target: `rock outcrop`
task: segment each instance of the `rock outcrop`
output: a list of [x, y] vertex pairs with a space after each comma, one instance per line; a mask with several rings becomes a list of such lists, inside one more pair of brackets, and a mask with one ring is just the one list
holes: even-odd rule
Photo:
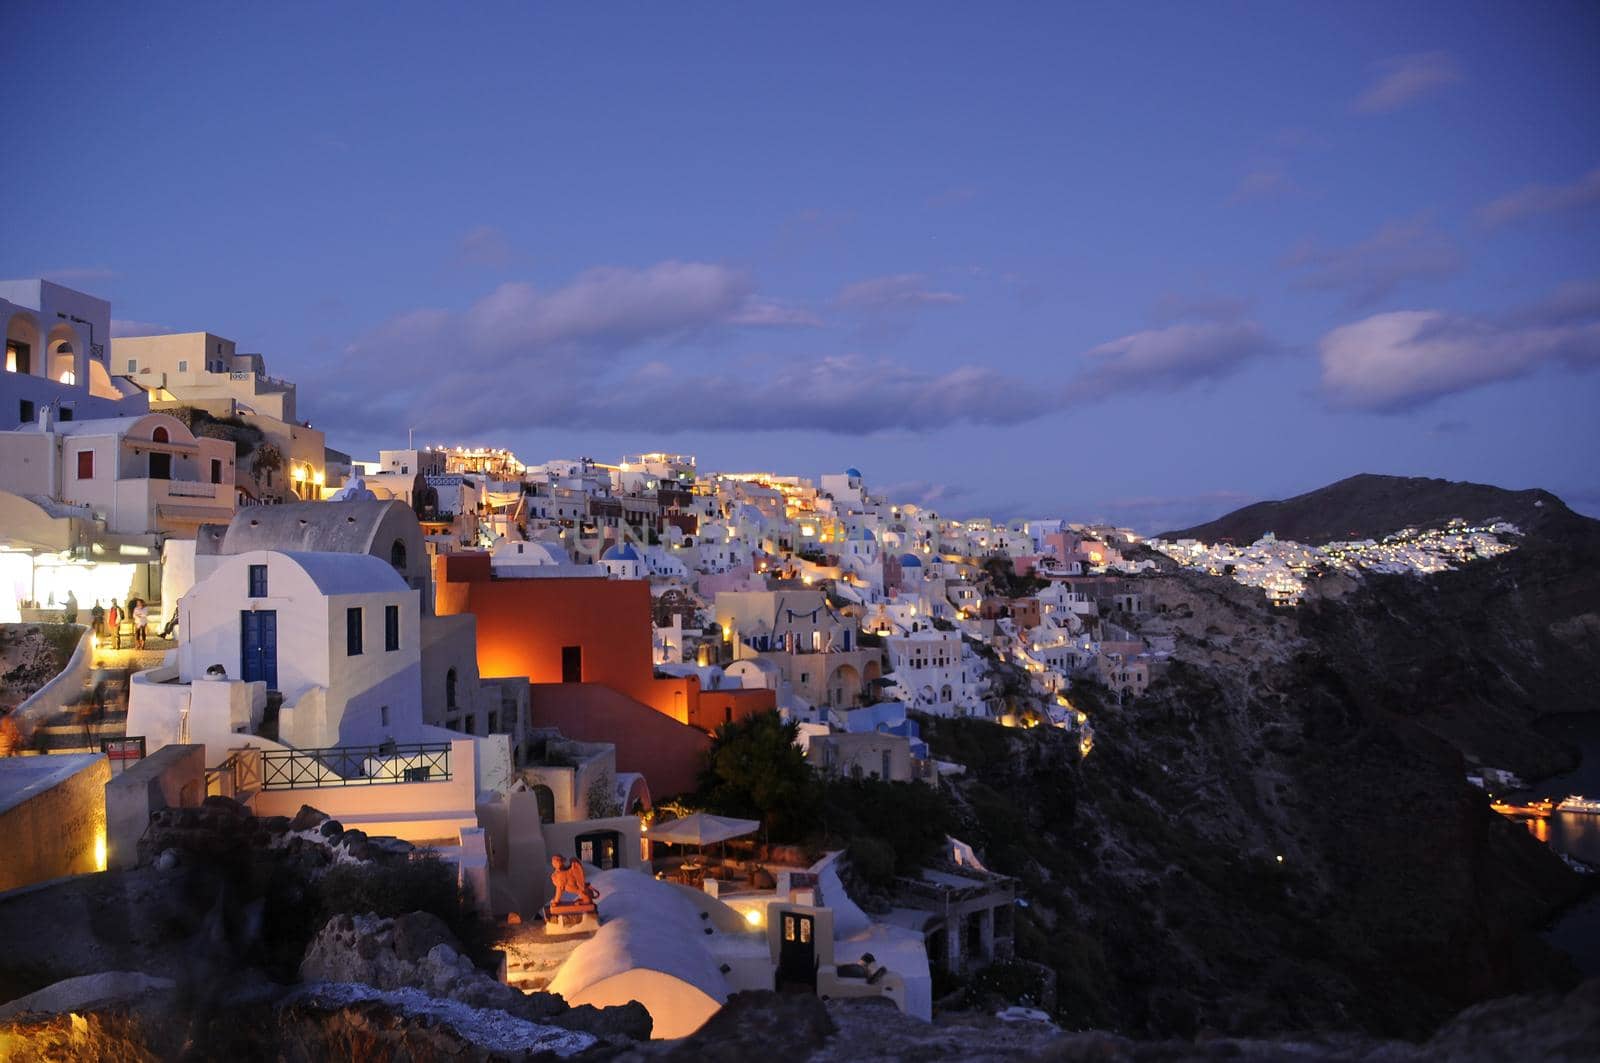
[[569, 1007], [559, 995], [539, 992], [526, 994], [500, 982], [477, 968], [461, 951], [461, 944], [439, 918], [419, 911], [391, 919], [368, 915], [337, 915], [314, 938], [300, 967], [300, 977], [307, 982], [356, 983], [382, 990], [418, 989], [436, 997], [483, 1009], [498, 1009], [526, 1021], [552, 1024], [591, 1033], [609, 1040], [631, 1041], [650, 1037], [651, 1021], [648, 1011], [637, 1002], [616, 1008]]

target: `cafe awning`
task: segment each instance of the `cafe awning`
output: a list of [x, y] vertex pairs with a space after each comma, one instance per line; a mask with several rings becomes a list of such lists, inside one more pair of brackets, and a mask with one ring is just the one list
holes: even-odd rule
[[756, 833], [760, 827], [760, 822], [713, 815], [708, 813], [695, 813], [666, 823], [652, 826], [648, 834], [650, 841], [686, 845], [706, 845]]

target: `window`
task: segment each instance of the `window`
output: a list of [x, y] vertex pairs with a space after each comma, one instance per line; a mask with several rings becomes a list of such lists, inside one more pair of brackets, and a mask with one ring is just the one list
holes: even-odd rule
[[400, 647], [400, 618], [398, 605], [387, 605], [385, 609], [385, 648], [387, 652], [397, 651]]
[[221, 459], [211, 459], [210, 464], [210, 482], [213, 484], [222, 484], [222, 463]]
[[[396, 539], [391, 547], [390, 556], [391, 566], [403, 574], [407, 563], [407, 551], [403, 540]], [[519, 553], [521, 549], [519, 544]]]
[[77, 478], [81, 480], [94, 479], [94, 452], [90, 450], [77, 451]]
[[152, 441], [156, 443], [166, 443], [170, 442], [170, 434], [164, 426], [157, 426], [152, 433]]
[[380, 707], [380, 725], [386, 728], [390, 725], [390, 708], [386, 704]]
[[471, 714], [467, 714], [464, 718], [464, 733], [471, 735], [476, 735], [475, 715]]
[[72, 407], [63, 405], [59, 410], [58, 418], [62, 423], [74, 420], [74, 411]]
[[127, 361], [127, 373], [133, 373], [137, 371], [137, 362], [134, 358]]
[[488, 715], [487, 733], [492, 734], [500, 733], [499, 720], [499, 713], [491, 711]]
[[177, 371], [180, 373], [188, 373], [188, 362], [185, 360], [179, 360], [177, 364]]
[[27, 400], [21, 400], [19, 404], [19, 420], [24, 425], [34, 423], [36, 416], [36, 410], [34, 402]]
[[250, 565], [248, 569], [248, 596], [254, 598], [263, 598], [268, 596], [268, 566], [263, 565]]
[[457, 702], [457, 671], [452, 668], [447, 671], [446, 678], [446, 708], [452, 710], [458, 707]]
[[582, 682], [582, 646], [567, 646], [562, 648], [562, 683], [575, 683]]
[[362, 627], [363, 623], [363, 610], [359, 607], [352, 607], [347, 609], [347, 656], [354, 656], [361, 655], [363, 651]]
[[886, 750], [882, 752], [882, 758], [881, 779], [888, 781], [891, 777], [891, 753]]

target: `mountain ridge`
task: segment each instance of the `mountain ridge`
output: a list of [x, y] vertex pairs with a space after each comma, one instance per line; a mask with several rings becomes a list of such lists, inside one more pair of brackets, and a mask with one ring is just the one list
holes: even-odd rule
[[1576, 514], [1555, 494], [1539, 488], [1515, 491], [1487, 484], [1431, 478], [1361, 473], [1286, 499], [1256, 502], [1192, 527], [1160, 533], [1163, 539], [1191, 538], [1209, 542], [1225, 539], [1238, 543], [1251, 543], [1270, 531], [1280, 538], [1316, 545], [1339, 540], [1378, 538], [1405, 527], [1436, 528], [1457, 517], [1473, 522], [1500, 517], [1527, 531], [1563, 537], [1587, 524], [1590, 532], [1600, 529], [1600, 522]]

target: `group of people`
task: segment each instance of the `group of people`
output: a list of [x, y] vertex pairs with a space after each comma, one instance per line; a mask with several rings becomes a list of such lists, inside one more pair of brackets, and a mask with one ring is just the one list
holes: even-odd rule
[[[105, 636], [108, 627], [112, 636], [114, 648], [122, 649], [122, 625], [125, 620], [131, 623], [134, 649], [145, 650], [148, 632], [149, 608], [144, 599], [136, 597], [129, 600], [125, 611], [114, 599], [107, 609], [97, 599], [91, 611], [92, 629], [97, 639]], [[76, 601], [69, 593], [68, 622], [76, 622]], [[161, 635], [165, 638], [175, 623], [175, 619]]]

